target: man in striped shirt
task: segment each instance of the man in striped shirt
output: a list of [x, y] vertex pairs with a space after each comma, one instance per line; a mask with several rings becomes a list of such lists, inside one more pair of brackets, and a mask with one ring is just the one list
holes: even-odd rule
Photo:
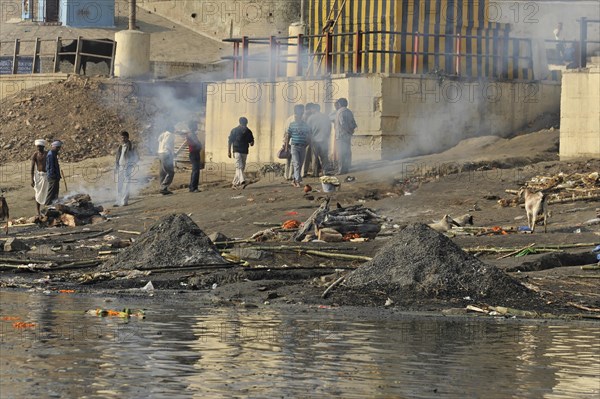
[[302, 169], [306, 152], [306, 147], [310, 139], [310, 128], [303, 119], [304, 107], [296, 106], [294, 110], [294, 120], [290, 123], [285, 132], [291, 146], [291, 150], [293, 171], [293, 187], [300, 187], [300, 183], [302, 182]]

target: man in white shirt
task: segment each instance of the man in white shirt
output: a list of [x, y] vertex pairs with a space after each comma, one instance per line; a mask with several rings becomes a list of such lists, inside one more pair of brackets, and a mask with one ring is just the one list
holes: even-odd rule
[[174, 134], [169, 130], [173, 130], [173, 126], [167, 126], [167, 128], [158, 138], [158, 156], [160, 163], [160, 173], [159, 177], [160, 189], [160, 193], [164, 195], [174, 194], [168, 189], [174, 178]]

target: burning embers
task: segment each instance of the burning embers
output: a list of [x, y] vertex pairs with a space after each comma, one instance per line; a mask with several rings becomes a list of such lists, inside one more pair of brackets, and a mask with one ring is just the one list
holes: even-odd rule
[[71, 196], [63, 198], [57, 203], [49, 207], [42, 216], [36, 218], [36, 222], [45, 226], [68, 226], [73, 227], [88, 224], [94, 224], [102, 222], [107, 218], [103, 215], [104, 209], [102, 206], [95, 206], [92, 201], [89, 195], [85, 194], [76, 194]]

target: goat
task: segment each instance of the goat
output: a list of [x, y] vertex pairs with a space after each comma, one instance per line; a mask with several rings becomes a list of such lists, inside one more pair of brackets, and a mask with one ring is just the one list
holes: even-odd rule
[[5, 220], [6, 222], [6, 235], [8, 235], [9, 215], [9, 208], [7, 203], [4, 197], [2, 192], [0, 192], [0, 220]]
[[448, 215], [446, 213], [440, 221], [430, 224], [428, 226], [433, 229], [439, 232], [445, 232], [451, 229], [453, 225], [459, 226], [458, 225], [458, 223]]
[[518, 198], [524, 197], [525, 203], [525, 207], [528, 223], [528, 227], [534, 232], [537, 219], [541, 211], [543, 218], [544, 232], [547, 233], [547, 218], [548, 214], [547, 207], [547, 196], [542, 192], [534, 192], [527, 188], [521, 188], [518, 193]]
[[466, 214], [454, 219], [458, 224], [459, 226], [464, 227], [468, 225], [473, 225], [473, 216], [469, 214]]

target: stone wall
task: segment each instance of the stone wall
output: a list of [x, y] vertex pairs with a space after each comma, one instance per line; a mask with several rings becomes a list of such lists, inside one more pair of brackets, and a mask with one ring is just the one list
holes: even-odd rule
[[53, 82], [64, 80], [69, 76], [66, 74], [33, 74], [31, 75], [0, 75], [0, 101], [6, 97], [16, 94], [22, 90], [31, 89]]
[[200, 0], [190, 1], [182, 0], [157, 0], [139, 1], [137, 5], [147, 11], [156, 13], [174, 22], [182, 25], [192, 30], [219, 40], [226, 38], [246, 36], [263, 37], [274, 35], [287, 35], [289, 25], [300, 19], [300, 0], [242, 0], [238, 1], [218, 0]]

